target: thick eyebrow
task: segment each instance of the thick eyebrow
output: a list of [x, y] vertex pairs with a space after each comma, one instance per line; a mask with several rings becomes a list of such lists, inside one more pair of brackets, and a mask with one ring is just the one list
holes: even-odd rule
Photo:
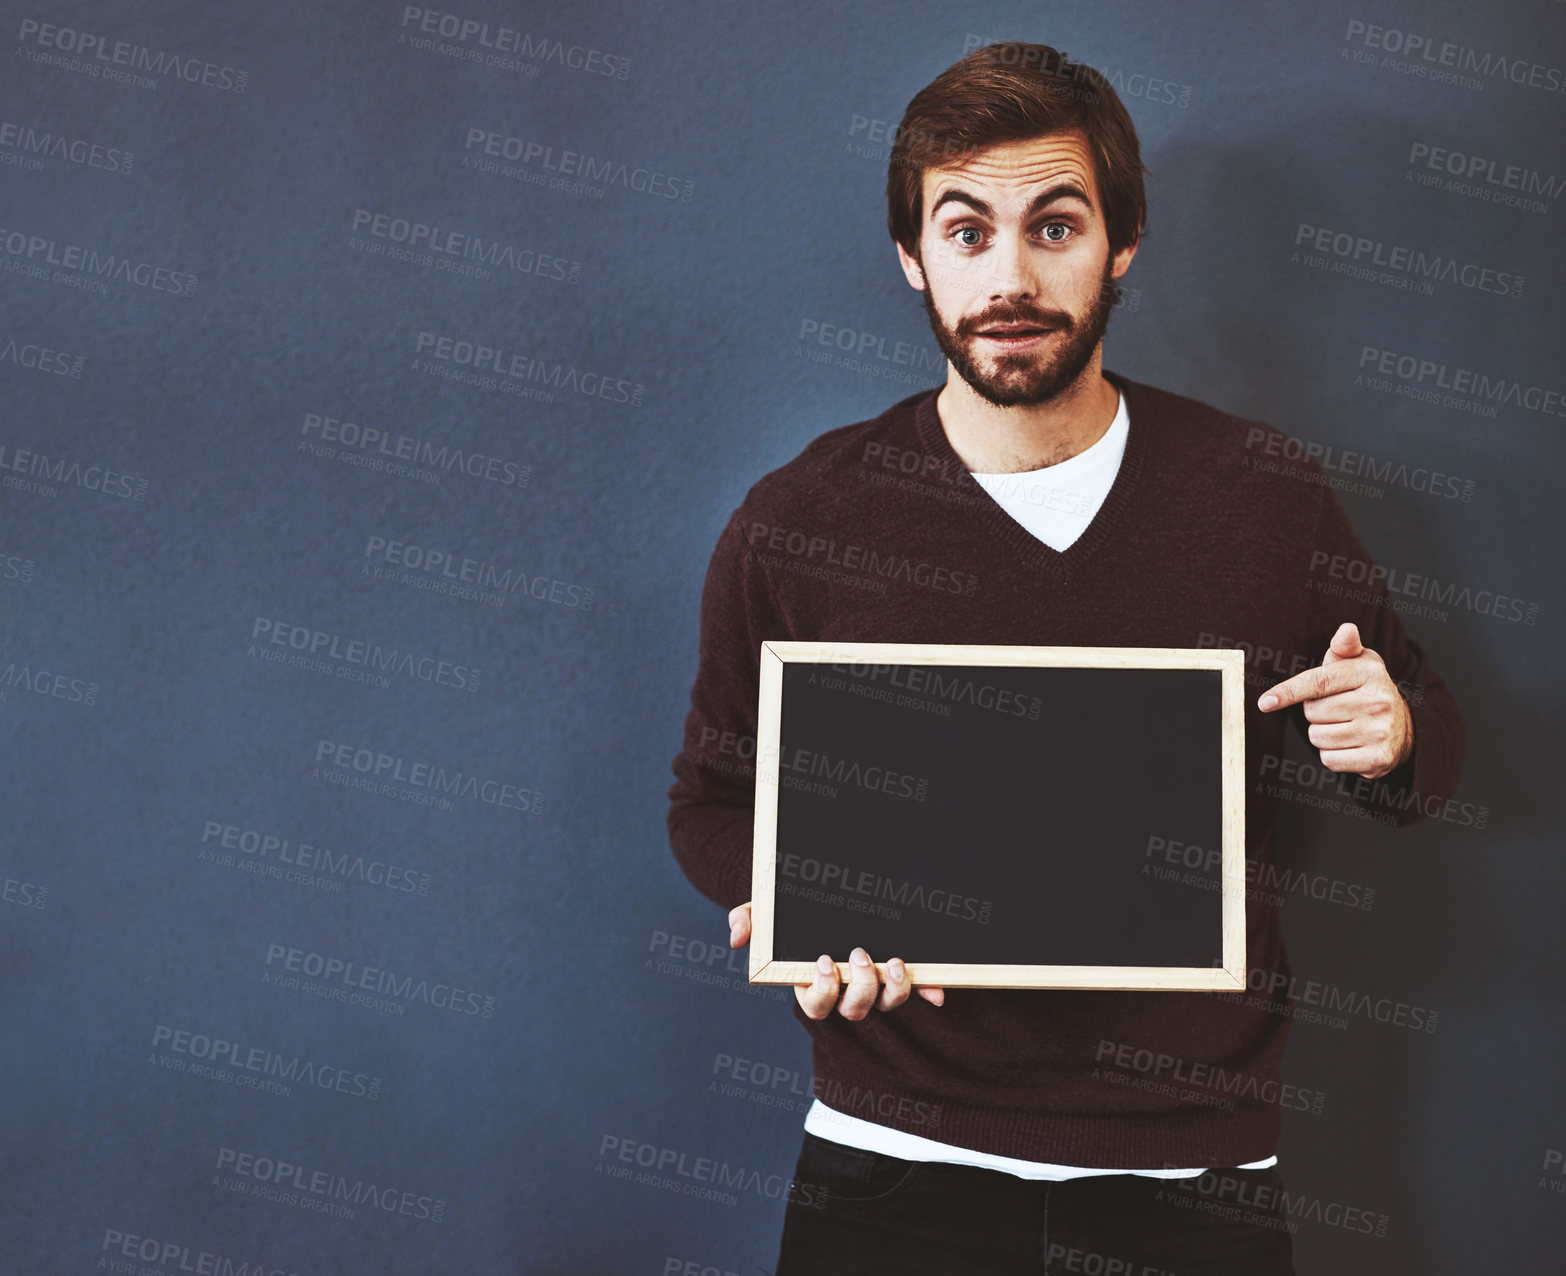
[[[1049, 188], [1034, 197], [1025, 211], [1025, 217], [1031, 217], [1059, 199], [1074, 199], [1084, 204], [1089, 210], [1093, 210], [1093, 205], [1086, 192], [1074, 183], [1063, 182]], [[973, 211], [993, 221], [997, 220], [995, 211], [989, 203], [960, 188], [950, 188], [934, 201], [930, 210], [931, 221], [946, 203], [958, 202], [968, 205]]]

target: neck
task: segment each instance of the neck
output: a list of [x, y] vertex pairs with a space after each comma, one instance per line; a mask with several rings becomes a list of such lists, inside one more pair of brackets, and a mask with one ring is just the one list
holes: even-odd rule
[[1015, 473], [1056, 465], [1085, 450], [1105, 434], [1116, 413], [1119, 392], [1102, 374], [1100, 349], [1077, 379], [1054, 398], [1042, 404], [998, 407], [981, 397], [949, 366], [949, 379], [936, 398], [937, 413], [952, 448], [970, 471], [980, 473]]

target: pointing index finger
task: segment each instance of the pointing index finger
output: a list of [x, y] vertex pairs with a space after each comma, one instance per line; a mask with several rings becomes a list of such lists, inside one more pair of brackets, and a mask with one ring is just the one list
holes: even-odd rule
[[1364, 681], [1364, 670], [1353, 667], [1353, 661], [1344, 660], [1306, 670], [1278, 684], [1262, 695], [1257, 702], [1259, 710], [1265, 712], [1359, 687]]

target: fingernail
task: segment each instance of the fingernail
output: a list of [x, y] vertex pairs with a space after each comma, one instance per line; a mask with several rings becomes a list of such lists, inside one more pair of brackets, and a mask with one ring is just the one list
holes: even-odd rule
[[1268, 710], [1274, 707], [1277, 703], [1277, 697], [1270, 693], [1262, 695], [1258, 703], [1261, 710]]
[[817, 958], [816, 967], [819, 974], [826, 975], [831, 975], [835, 973], [835, 964], [829, 956], [824, 954]]
[[905, 974], [905, 970], [903, 962], [899, 959], [894, 958], [889, 961], [887, 967], [889, 978], [894, 981], [901, 982]]
[[862, 967], [871, 964], [866, 950], [857, 946], [851, 953], [851, 960], [854, 964]]

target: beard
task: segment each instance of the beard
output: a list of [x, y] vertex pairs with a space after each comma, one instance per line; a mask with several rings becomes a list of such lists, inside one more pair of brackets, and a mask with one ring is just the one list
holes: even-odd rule
[[[1074, 316], [1064, 311], [1042, 310], [1027, 304], [998, 303], [979, 315], [959, 322], [955, 329], [947, 326], [934, 307], [927, 278], [922, 297], [927, 317], [940, 349], [960, 376], [979, 396], [998, 407], [1044, 404], [1056, 398], [1080, 377], [1104, 336], [1119, 290], [1111, 283], [1112, 256], [1108, 256], [1096, 295], [1084, 313]], [[1002, 352], [983, 360], [975, 353], [979, 329], [1002, 323], [1021, 323], [1053, 329], [1056, 344], [1053, 352], [1028, 351]]]

